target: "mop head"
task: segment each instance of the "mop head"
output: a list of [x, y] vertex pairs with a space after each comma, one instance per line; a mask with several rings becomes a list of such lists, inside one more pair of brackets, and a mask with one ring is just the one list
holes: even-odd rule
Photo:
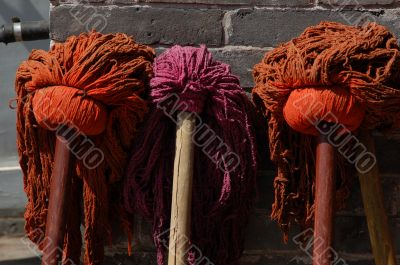
[[[335, 136], [344, 138], [351, 132], [357, 135], [357, 128], [376, 129], [387, 132], [399, 125], [400, 97], [400, 54], [396, 38], [382, 26], [372, 23], [362, 27], [349, 26], [337, 23], [323, 22], [316, 26], [307, 28], [300, 36], [267, 53], [261, 62], [254, 67], [255, 86], [253, 90], [254, 102], [268, 121], [271, 156], [277, 167], [277, 171], [274, 183], [275, 195], [271, 217], [279, 223], [287, 239], [287, 234], [292, 224], [297, 223], [304, 227], [311, 225], [313, 220], [315, 175], [315, 136], [322, 132], [315, 127], [319, 121], [343, 125], [336, 128]], [[348, 194], [354, 167], [347, 163], [343, 155], [337, 154], [336, 208], [342, 208]], [[351, 151], [350, 141], [343, 145], [344, 150]]]
[[[104, 243], [111, 242], [111, 222], [116, 218], [124, 219], [123, 208], [119, 200], [121, 181], [133, 140], [136, 136], [137, 127], [147, 110], [147, 104], [142, 98], [151, 77], [154, 52], [151, 48], [135, 43], [132, 38], [124, 34], [106, 35], [93, 32], [75, 37], [70, 37], [65, 43], [55, 44], [50, 51], [34, 50], [26, 61], [21, 64], [16, 74], [17, 112], [17, 140], [20, 163], [24, 177], [24, 188], [28, 198], [25, 215], [27, 236], [42, 249], [47, 245], [44, 239], [51, 177], [54, 160], [54, 148], [56, 133], [63, 135], [69, 140], [72, 162], [69, 178], [72, 183], [66, 199], [67, 227], [64, 242], [64, 264], [79, 264], [82, 243], [80, 225], [84, 215], [86, 253], [85, 264], [102, 264]], [[61, 125], [68, 125], [67, 129]]]
[[168, 242], [171, 207], [173, 171], [175, 148], [177, 114], [183, 111], [197, 113], [197, 122], [193, 140], [195, 144], [193, 175], [192, 221], [190, 238], [186, 239], [191, 246], [188, 252], [188, 264], [205, 264], [209, 261], [219, 265], [236, 264], [243, 251], [244, 231], [254, 199], [256, 170], [256, 149], [254, 132], [251, 124], [254, 117], [253, 105], [239, 84], [239, 80], [232, 74], [228, 65], [215, 61], [205, 47], [197, 48], [175, 46], [156, 58], [154, 66], [154, 77], [151, 81], [151, 108], [140, 138], [136, 141], [128, 170], [124, 191], [125, 204], [130, 213], [142, 215], [153, 224], [153, 235], [157, 251], [157, 260], [159, 265], [166, 264], [168, 252]]

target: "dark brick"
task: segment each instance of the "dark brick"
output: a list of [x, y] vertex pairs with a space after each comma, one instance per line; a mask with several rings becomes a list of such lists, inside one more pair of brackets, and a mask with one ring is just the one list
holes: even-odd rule
[[24, 228], [25, 220], [22, 218], [0, 218], [0, 236], [5, 236], [10, 235], [14, 236], [19, 235], [23, 235], [24, 233]]
[[[269, 253], [263, 254], [265, 253], [244, 254], [240, 263], [240, 265], [264, 265], [268, 264], [279, 265], [308, 265], [312, 264], [311, 258], [302, 254], [303, 253], [296, 254], [281, 252], [275, 253]], [[352, 257], [345, 259], [345, 263], [337, 263], [343, 265], [374, 265], [374, 260], [368, 255], [364, 255], [367, 257], [363, 257], [357, 256], [356, 258]]]
[[395, 2], [395, 0], [319, 0], [318, 3], [321, 4], [335, 6], [350, 6], [361, 7], [369, 5], [387, 5], [391, 4]]
[[51, 8], [50, 17], [51, 39], [58, 41], [64, 41], [69, 35], [74, 35], [94, 29], [105, 33], [116, 32], [123, 32], [134, 36], [137, 41], [146, 44], [183, 44], [204, 43], [213, 46], [220, 46], [222, 39], [222, 26], [221, 22], [222, 14], [221, 10], [166, 8], [154, 8], [146, 6], [126, 6], [122, 7], [112, 6], [68, 5], [62, 5]]
[[[23, 211], [27, 200], [23, 188], [23, 179], [22, 174], [20, 170], [12, 170], [8, 171], [0, 171], [0, 217], [20, 217]], [[14, 166], [14, 163], [10, 165]]]
[[385, 174], [397, 175], [398, 177], [400, 174], [400, 165], [398, 157], [399, 152], [400, 148], [400, 141], [396, 138], [388, 139], [380, 135], [376, 135], [375, 138], [376, 154], [377, 156], [380, 173]]
[[[132, 241], [132, 247], [138, 251], [144, 251], [146, 252], [155, 250], [154, 243], [152, 235], [152, 228], [150, 223], [144, 220], [139, 216], [135, 216], [134, 220], [133, 231], [134, 231]], [[121, 228], [120, 223], [115, 223], [113, 226], [113, 245], [108, 247], [107, 247], [106, 251], [107, 255], [111, 256], [115, 254], [119, 254], [125, 252], [127, 248], [127, 238], [125, 232]]]
[[[376, 151], [384, 197], [384, 201], [387, 214], [393, 217], [400, 217], [400, 165], [398, 161], [398, 150], [400, 150], [400, 144], [398, 140], [390, 140], [383, 137], [382, 135], [377, 134], [374, 136], [376, 144]], [[272, 165], [268, 164], [268, 170], [259, 171], [258, 182], [259, 200], [256, 206], [261, 209], [265, 209], [266, 215], [270, 213], [273, 200], [273, 188], [274, 170]], [[363, 216], [364, 212], [360, 188], [357, 175], [353, 175], [353, 184], [350, 189], [350, 197], [346, 200], [346, 208], [336, 214], [344, 216]], [[264, 153], [260, 160], [259, 164], [269, 163], [269, 153]]]
[[124, 5], [134, 5], [138, 4], [139, 1], [137, 0], [107, 0], [108, 5], [109, 4]]
[[280, 1], [272, 0], [50, 0], [53, 4], [70, 3], [96, 3], [117, 4], [134, 5], [140, 3], [156, 3], [179, 4], [206, 4], [214, 6], [218, 5], [225, 6], [237, 5], [250, 6], [255, 6], [253, 5], [262, 6], [276, 6], [287, 7], [300, 6], [302, 7], [307, 6], [311, 6], [315, 4], [315, 0], [278, 0]]
[[[247, 229], [246, 250], [264, 250], [287, 251], [296, 251], [301, 247], [295, 240], [295, 236], [303, 232], [297, 227], [293, 227], [288, 244], [284, 244], [282, 240], [282, 234], [279, 229], [277, 223], [270, 221], [263, 210], [257, 210], [251, 217], [250, 222]], [[335, 219], [335, 224], [334, 228], [335, 232], [335, 236], [334, 249], [339, 252], [356, 253], [371, 253], [371, 249], [367, 224], [365, 216], [337, 216]], [[400, 227], [396, 224], [399, 222], [399, 218], [390, 218], [390, 227], [397, 246], [397, 252], [400, 251], [400, 238], [397, 236], [400, 232]]]
[[[276, 223], [268, 220], [263, 211], [257, 210], [251, 217], [248, 227], [245, 252], [240, 264], [244, 265], [257, 264], [309, 264], [310, 259], [307, 255], [312, 252], [293, 238], [302, 232], [295, 227], [290, 235], [288, 244], [284, 244], [282, 240], [282, 235]], [[362, 264], [372, 264], [372, 257], [368, 231], [366, 221], [364, 217], [348, 217], [340, 216], [335, 219], [335, 242], [333, 247], [347, 264], [361, 265]], [[126, 256], [126, 243], [125, 242], [113, 247], [111, 252], [109, 248], [106, 253], [110, 261], [117, 262], [124, 264], [154, 264], [154, 248], [143, 249], [142, 247], [134, 247], [134, 254], [131, 258]], [[396, 225], [400, 220], [392, 217], [391, 222], [392, 235], [396, 239], [397, 251], [400, 251], [399, 245], [400, 241], [396, 235], [400, 232], [400, 228]], [[134, 235], [138, 237], [139, 230]], [[120, 264], [120, 263], [106, 263], [109, 264]]]
[[50, 0], [50, 3], [54, 5], [67, 4], [102, 4], [106, 3], [107, 0]]
[[[298, 252], [273, 252], [257, 251], [253, 251], [249, 253], [245, 253], [239, 263], [241, 265], [264, 265], [268, 264], [281, 265], [307, 265], [311, 264], [311, 259], [302, 253]], [[145, 265], [152, 265], [156, 264], [156, 258], [155, 253], [149, 252], [134, 252], [130, 258], [126, 255], [117, 255], [110, 257], [106, 257], [105, 264], [112, 265], [134, 265], [138, 264]], [[346, 259], [346, 265], [373, 265], [374, 263], [371, 257], [367, 255], [367, 258], [362, 258], [354, 259], [354, 257], [350, 257], [349, 259]]]
[[128, 256], [125, 252], [125, 254], [116, 254], [111, 256], [107, 255], [105, 258], [104, 264], [111, 265], [138, 265], [136, 264], [145, 265], [152, 265], [157, 264], [156, 259], [156, 253], [154, 252], [144, 252], [133, 249], [133, 251], [132, 256]]
[[241, 86], [248, 88], [252, 88], [254, 84], [253, 79], [252, 73], [254, 65], [260, 62], [264, 55], [268, 51], [272, 49], [268, 48], [263, 49], [250, 47], [241, 47], [230, 46], [222, 48], [210, 49], [213, 54], [215, 59], [226, 63], [232, 66], [232, 72], [240, 78]]
[[224, 17], [225, 39], [225, 44], [232, 45], [249, 45], [263, 47], [272, 47], [284, 42], [288, 41], [302, 33], [306, 27], [315, 25], [322, 21], [333, 21], [355, 25], [367, 21], [374, 21], [387, 26], [390, 29], [397, 35], [400, 33], [400, 24], [398, 17], [399, 10], [395, 9], [387, 10], [366, 10], [362, 11], [340, 10], [300, 9], [281, 9], [277, 10], [267, 9], [238, 9], [227, 12]]
[[[381, 180], [383, 191], [385, 208], [387, 212], [388, 216], [399, 218], [400, 216], [400, 179], [397, 175], [395, 176], [382, 175]], [[259, 198], [257, 202], [257, 207], [263, 212], [265, 216], [269, 216], [271, 212], [271, 206], [273, 202], [273, 181], [274, 177], [273, 173], [267, 173], [263, 174], [259, 174], [258, 181], [258, 188]], [[353, 217], [365, 216], [360, 188], [357, 176], [354, 176], [354, 182], [350, 189], [350, 195], [346, 202], [345, 208], [338, 212], [337, 213], [338, 216]]]
[[[264, 6], [309, 6], [314, 4], [314, 0], [278, 0], [280, 1], [272, 0], [139, 0], [139, 2], [154, 3], [169, 3], [192, 4], [199, 4], [222, 5], [244, 5], [251, 6], [255, 5]], [[130, 1], [135, 1], [133, 0], [127, 0]]]

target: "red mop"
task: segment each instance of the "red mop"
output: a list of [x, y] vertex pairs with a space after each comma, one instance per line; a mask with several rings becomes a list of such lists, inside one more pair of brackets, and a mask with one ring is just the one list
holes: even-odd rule
[[70, 37], [65, 43], [55, 44], [50, 51], [34, 50], [26, 61], [21, 64], [16, 74], [18, 147], [20, 162], [24, 177], [24, 188], [28, 198], [25, 215], [27, 236], [44, 251], [43, 264], [58, 264], [60, 252], [58, 248], [64, 252], [63, 264], [79, 264], [82, 243], [80, 227], [83, 215], [85, 228], [85, 265], [102, 264], [104, 255], [103, 250], [104, 245], [111, 241], [111, 222], [119, 220], [126, 223], [123, 209], [119, 203], [121, 182], [131, 145], [136, 136], [137, 126], [148, 109], [142, 97], [152, 74], [152, 64], [154, 52], [151, 48], [135, 43], [132, 38], [124, 34], [102, 34], [94, 32], [75, 37]]
[[[256, 85], [253, 91], [254, 101], [264, 113], [268, 121], [271, 158], [277, 165], [277, 171], [274, 183], [275, 191], [275, 200], [273, 205], [272, 218], [277, 220], [285, 234], [286, 241], [289, 230], [295, 222], [304, 227], [311, 226], [315, 216], [314, 240], [320, 244], [314, 244], [314, 264], [330, 264], [330, 249], [332, 238], [332, 221], [334, 206], [338, 209], [342, 207], [350, 191], [349, 187], [353, 174], [354, 165], [358, 163], [358, 153], [354, 153], [354, 139], [349, 132], [356, 134], [359, 127], [387, 132], [399, 126], [400, 102], [400, 54], [396, 38], [384, 27], [372, 23], [362, 27], [347, 26], [337, 23], [324, 22], [316, 26], [307, 28], [300, 36], [280, 46], [266, 54], [262, 62], [255, 66], [254, 73]], [[384, 246], [373, 243], [374, 253], [385, 252], [385, 259], [393, 259], [393, 247], [388, 230], [387, 221], [376, 222], [371, 227], [371, 240], [375, 242], [376, 236], [372, 230], [377, 229], [381, 231], [385, 242]], [[372, 215], [366, 211], [369, 221], [376, 217], [386, 221], [385, 216]], [[382, 194], [375, 193], [368, 196], [375, 196], [377, 201], [381, 201]], [[334, 155], [333, 144], [340, 147]]]

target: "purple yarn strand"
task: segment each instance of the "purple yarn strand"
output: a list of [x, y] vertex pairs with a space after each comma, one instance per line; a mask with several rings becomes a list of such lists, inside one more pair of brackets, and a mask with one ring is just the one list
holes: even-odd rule
[[[151, 110], [134, 147], [127, 174], [124, 190], [124, 203], [129, 212], [143, 216], [153, 224], [153, 235], [157, 250], [157, 265], [163, 265], [167, 263], [168, 230], [169, 226], [175, 144], [176, 124], [156, 105], [162, 103], [169, 95], [176, 94], [179, 98], [177, 105], [184, 103], [187, 107], [186, 111], [197, 113], [202, 124], [206, 124], [230, 149], [232, 153], [236, 154], [240, 162], [234, 170], [228, 171], [229, 164], [219, 151], [212, 154], [216, 161], [221, 161], [223, 170], [211, 159], [206, 154], [199, 145], [195, 147], [192, 210], [192, 227], [190, 243], [197, 248], [189, 251], [188, 264], [205, 264], [209, 261], [216, 265], [236, 265], [242, 253], [246, 226], [250, 212], [254, 203], [256, 186], [256, 155], [255, 134], [252, 126], [253, 106], [240, 86], [237, 77], [233, 76], [228, 65], [213, 60], [210, 52], [203, 46], [199, 48], [174, 46], [156, 58], [154, 65], [154, 77], [151, 81]], [[204, 145], [212, 150], [217, 147], [218, 141], [214, 144]]]

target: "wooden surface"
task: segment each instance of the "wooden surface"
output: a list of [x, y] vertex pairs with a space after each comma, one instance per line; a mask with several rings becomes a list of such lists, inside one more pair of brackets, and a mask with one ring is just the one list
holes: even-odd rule
[[316, 178], [315, 211], [314, 238], [313, 261], [313, 265], [331, 265], [330, 250], [329, 252], [332, 243], [334, 192], [335, 179], [334, 176], [334, 149], [327, 141], [325, 137], [321, 135], [318, 137], [318, 141], [316, 149]]
[[[395, 251], [391, 234], [389, 228], [387, 216], [385, 209], [383, 197], [383, 192], [377, 164], [376, 162], [371, 170], [365, 173], [358, 173], [363, 201], [364, 209], [367, 221], [371, 245], [375, 261], [375, 265], [396, 265]], [[369, 131], [365, 130], [360, 133], [359, 138], [360, 142], [363, 143], [369, 152], [376, 155], [374, 140], [371, 136]]]
[[188, 243], [189, 243], [191, 223], [191, 211], [192, 189], [193, 168], [194, 148], [192, 137], [195, 127], [195, 119], [190, 113], [181, 113], [178, 117], [178, 121], [176, 137], [176, 148], [174, 166], [173, 184], [172, 199], [171, 214], [170, 233], [169, 248], [168, 265], [182, 265], [186, 264], [186, 251], [189, 247]]
[[68, 177], [70, 157], [70, 151], [67, 145], [67, 140], [57, 135], [56, 140], [54, 166], [52, 174], [51, 182], [49, 203], [46, 227], [45, 249], [43, 251], [42, 265], [55, 265], [62, 259], [62, 251], [64, 236], [66, 215], [65, 208], [65, 196], [68, 191], [69, 175]]

